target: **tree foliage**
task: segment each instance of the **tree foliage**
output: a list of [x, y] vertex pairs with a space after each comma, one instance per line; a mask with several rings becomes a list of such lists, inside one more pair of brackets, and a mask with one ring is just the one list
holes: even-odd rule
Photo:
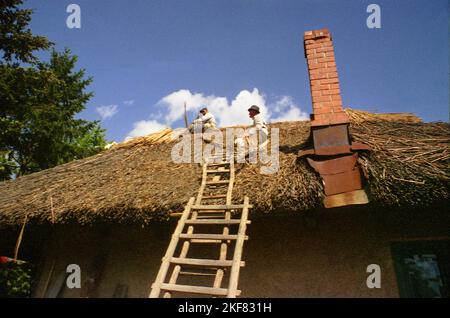
[[3, 61], [10, 62], [18, 61], [27, 63], [37, 61], [32, 52], [39, 50], [44, 50], [49, 48], [52, 44], [46, 37], [33, 35], [28, 26], [31, 20], [32, 10], [19, 8], [23, 3], [23, 0], [0, 0], [0, 50], [3, 56]]
[[91, 82], [93, 78], [86, 78], [84, 69], [76, 70], [77, 57], [71, 54], [68, 49], [59, 53], [52, 49], [50, 61], [40, 61], [32, 53], [40, 49], [46, 50], [52, 45], [46, 38], [33, 35], [27, 27], [32, 10], [21, 9], [17, 7], [23, 3], [19, 0], [0, 1], [0, 51], [4, 53], [0, 65], [0, 180], [8, 179], [15, 175], [19, 176], [48, 168], [77, 159], [92, 155], [102, 150], [106, 144], [104, 131], [96, 121], [92, 122], [77, 118], [76, 115], [85, 109], [87, 103], [93, 94], [85, 91]]
[[11, 262], [7, 262], [9, 263], [0, 264], [0, 298], [22, 298], [31, 296], [32, 274], [32, 269], [28, 263], [24, 264], [19, 264]]

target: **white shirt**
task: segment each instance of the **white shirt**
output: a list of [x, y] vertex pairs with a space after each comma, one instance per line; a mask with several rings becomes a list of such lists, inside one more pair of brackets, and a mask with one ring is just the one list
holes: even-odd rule
[[213, 124], [215, 127], [216, 123], [216, 122], [214, 117], [211, 112], [210, 114], [209, 112], [204, 115], [199, 114], [196, 120], [194, 120], [195, 123], [199, 123], [206, 124], [206, 123]]
[[267, 136], [268, 134], [268, 132], [266, 124], [261, 114], [256, 114], [253, 118], [253, 125], [251, 126], [250, 133], [251, 134], [255, 133], [260, 130], [266, 134]]

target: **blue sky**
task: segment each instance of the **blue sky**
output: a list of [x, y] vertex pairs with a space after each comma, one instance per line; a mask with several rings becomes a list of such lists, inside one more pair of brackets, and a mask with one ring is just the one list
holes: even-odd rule
[[[187, 101], [190, 120], [203, 104], [215, 110], [220, 124], [249, 123], [246, 110], [250, 103], [261, 103], [269, 120], [303, 119], [312, 111], [307, 70], [302, 41], [304, 31], [327, 27], [332, 33], [344, 107], [381, 112], [413, 112], [426, 121], [449, 121], [449, 1], [392, 0], [384, 1], [342, 0], [338, 1], [324, 0], [309, 1], [265, 0], [160, 0], [29, 0], [24, 5], [36, 9], [30, 26], [34, 33], [44, 35], [57, 44], [58, 51], [68, 46], [79, 58], [78, 65], [95, 79], [89, 89], [95, 93], [87, 108], [80, 116], [90, 120], [98, 119], [106, 129], [108, 140], [121, 141], [126, 137], [154, 131], [166, 125], [173, 127], [184, 126], [181, 118], [183, 101]], [[66, 25], [66, 8], [72, 2], [81, 7], [81, 29], [69, 29]], [[366, 24], [367, 5], [377, 3], [381, 9], [381, 29], [369, 29]]]

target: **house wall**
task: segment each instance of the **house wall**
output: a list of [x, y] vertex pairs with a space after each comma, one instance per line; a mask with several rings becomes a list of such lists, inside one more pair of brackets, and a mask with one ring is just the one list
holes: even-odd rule
[[[248, 228], [249, 240], [245, 243], [243, 257], [247, 266], [241, 269], [239, 287], [242, 291], [241, 297], [398, 297], [398, 291], [389, 244], [394, 241], [436, 238], [449, 238], [450, 220], [445, 210], [415, 211], [372, 211], [362, 207], [354, 207], [295, 214], [276, 214], [254, 217]], [[101, 225], [92, 227], [70, 226], [56, 228], [52, 237], [44, 245], [45, 257], [40, 266], [39, 278], [34, 297], [55, 296], [65, 278], [65, 268], [69, 263], [79, 264], [81, 268], [82, 289], [62, 288], [59, 297], [147, 297], [176, 223], [172, 221], [154, 224], [146, 228], [126, 226]], [[378, 264], [381, 268], [381, 289], [367, 289], [366, 280], [369, 275], [366, 271], [368, 264]]]

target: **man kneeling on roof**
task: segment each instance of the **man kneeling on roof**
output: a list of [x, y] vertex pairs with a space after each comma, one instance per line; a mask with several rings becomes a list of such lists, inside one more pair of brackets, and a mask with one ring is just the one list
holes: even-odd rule
[[192, 134], [194, 131], [194, 127], [198, 125], [201, 126], [203, 133], [206, 129], [211, 128], [216, 128], [216, 122], [214, 117], [212, 113], [208, 112], [208, 111], [207, 107], [203, 108], [199, 111], [199, 115], [197, 117], [192, 123], [189, 128], [189, 130]]
[[235, 144], [243, 150], [248, 145], [248, 152], [246, 156], [250, 155], [252, 152], [255, 153], [267, 146], [268, 142], [268, 129], [265, 121], [262, 115], [258, 106], [252, 105], [248, 110], [249, 116], [253, 121], [253, 125], [249, 126], [246, 130], [243, 138], [237, 138]]
[[261, 138], [260, 142], [261, 144], [267, 141], [268, 135], [268, 131], [266, 123], [264, 120], [263, 116], [261, 115], [259, 107], [255, 105], [252, 105], [248, 110], [250, 119], [253, 119], [253, 125], [248, 129], [248, 133], [250, 136], [255, 134], [258, 133], [260, 134]]

